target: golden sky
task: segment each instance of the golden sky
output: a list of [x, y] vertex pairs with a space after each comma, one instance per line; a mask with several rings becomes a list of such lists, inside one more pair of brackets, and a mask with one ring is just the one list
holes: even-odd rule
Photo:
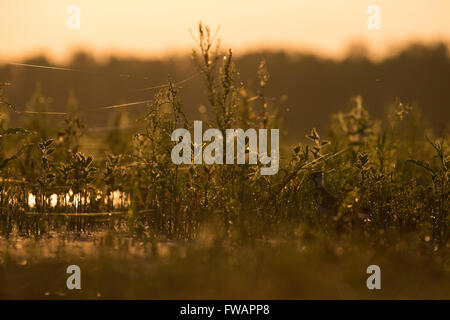
[[[194, 30], [200, 20], [214, 27], [220, 26], [220, 36], [225, 47], [232, 47], [236, 51], [261, 47], [273, 47], [306, 49], [333, 55], [343, 53], [351, 42], [364, 41], [374, 54], [380, 54], [411, 40], [432, 41], [438, 39], [450, 42], [450, 0], [222, 0], [55, 0], [0, 0], [0, 60], [8, 61], [29, 56], [36, 52], [45, 53], [58, 60], [64, 60], [73, 49], [84, 48], [100, 56], [112, 54], [121, 55], [150, 56], [184, 51], [193, 47], [193, 41], [189, 33], [189, 28]], [[81, 30], [69, 30], [65, 24], [69, 16], [65, 9], [73, 3], [81, 8]], [[381, 30], [369, 30], [365, 24], [369, 16], [366, 12], [367, 7], [374, 4], [381, 8]]]

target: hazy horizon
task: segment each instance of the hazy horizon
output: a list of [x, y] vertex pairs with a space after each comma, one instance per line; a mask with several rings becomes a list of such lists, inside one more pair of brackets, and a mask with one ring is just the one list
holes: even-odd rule
[[[209, 25], [214, 30], [220, 25], [219, 38], [223, 40], [222, 48], [232, 47], [236, 53], [261, 49], [281, 49], [310, 52], [324, 56], [339, 57], [346, 53], [352, 44], [360, 43], [367, 47], [369, 54], [373, 57], [385, 56], [397, 48], [412, 42], [438, 42], [450, 43], [450, 22], [445, 16], [450, 10], [450, 2], [444, 0], [428, 1], [416, 0], [413, 7], [409, 1], [403, 0], [396, 1], [374, 0], [320, 1], [316, 2], [283, 0], [277, 1], [240, 2], [235, 0], [224, 2], [199, 0], [193, 3], [184, 1], [167, 1], [163, 3], [142, 1], [117, 2], [77, 0], [64, 1], [50, 0], [37, 1], [23, 0], [0, 3], [1, 16], [0, 27], [3, 31], [0, 37], [0, 62], [18, 61], [41, 53], [56, 62], [67, 61], [73, 53], [81, 50], [100, 58], [111, 56], [145, 58], [188, 53], [195, 44], [188, 30], [195, 30], [199, 20]], [[81, 30], [69, 30], [66, 25], [68, 14], [65, 9], [74, 3], [81, 8]], [[368, 18], [367, 7], [374, 4], [381, 8], [381, 30], [369, 30], [365, 24]]]

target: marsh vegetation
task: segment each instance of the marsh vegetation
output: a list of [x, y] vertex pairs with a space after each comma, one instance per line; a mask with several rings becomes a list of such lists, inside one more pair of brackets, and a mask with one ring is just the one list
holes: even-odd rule
[[[449, 188], [449, 159], [447, 138], [434, 135], [416, 108], [398, 102], [383, 121], [370, 115], [361, 97], [354, 98], [349, 109], [331, 116], [328, 131], [320, 132], [313, 128], [295, 145], [284, 144], [282, 135], [279, 174], [266, 176], [260, 174], [261, 165], [173, 164], [171, 134], [176, 128], [194, 129], [184, 111], [181, 97], [182, 85], [169, 79], [148, 104], [145, 115], [132, 128], [105, 134], [89, 134], [79, 114], [75, 96], [68, 100], [66, 118], [57, 126], [46, 99], [37, 89], [22, 127], [9, 127], [8, 119], [16, 110], [1, 93], [0, 146], [0, 297], [7, 298], [296, 298], [450, 298]], [[288, 105], [286, 98], [266, 97], [266, 89], [270, 84], [269, 66], [263, 60], [255, 72], [256, 86], [245, 85], [234, 65], [232, 51], [222, 52], [209, 28], [200, 25], [196, 37], [198, 47], [192, 58], [203, 81], [208, 104], [202, 110], [203, 126], [224, 130], [228, 128], [283, 128], [283, 117]], [[65, 287], [65, 268], [70, 264], [78, 264], [83, 271], [82, 292], [69, 292]], [[366, 267], [378, 263], [384, 272], [382, 292], [369, 292], [365, 286]], [[321, 172], [322, 185], [334, 199], [333, 207], [325, 212], [325, 201], [312, 176]], [[86, 143], [95, 143], [104, 153], [89, 154]], [[117, 108], [117, 122], [125, 114]]]

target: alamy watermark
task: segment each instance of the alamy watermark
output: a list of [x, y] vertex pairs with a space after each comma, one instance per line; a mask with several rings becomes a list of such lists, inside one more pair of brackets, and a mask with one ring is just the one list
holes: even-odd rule
[[77, 30], [81, 29], [81, 10], [79, 6], [77, 5], [71, 5], [66, 8], [66, 13], [69, 14], [69, 15], [66, 21], [66, 25], [69, 30]]
[[370, 15], [367, 20], [366, 24], [368, 29], [371, 30], [380, 30], [381, 28], [381, 10], [379, 6], [377, 5], [371, 5], [367, 8], [366, 12]]
[[69, 290], [78, 289], [76, 290], [81, 290], [81, 270], [79, 266], [77, 265], [71, 265], [67, 267], [66, 272], [68, 274], [72, 274], [67, 278], [66, 285]]
[[[255, 165], [259, 162], [268, 167], [262, 167], [260, 170], [261, 175], [273, 175], [277, 173], [279, 169], [279, 129], [270, 129], [270, 156], [268, 153], [268, 129], [259, 129], [258, 132], [254, 129], [225, 129], [225, 137], [220, 130], [212, 128], [208, 129], [203, 133], [203, 128], [202, 121], [194, 121], [194, 137], [193, 143], [191, 137], [191, 133], [187, 129], [181, 128], [174, 130], [171, 137], [172, 141], [178, 142], [172, 150], [171, 155], [173, 163], [178, 164], [203, 164], [223, 164], [234, 164], [236, 159], [238, 164], [246, 164], [246, 154], [248, 151], [248, 163]], [[203, 149], [203, 141], [211, 142]], [[191, 151], [192, 147], [192, 143], [194, 147], [193, 156]], [[225, 145], [225, 158], [224, 155], [224, 143]], [[248, 149], [247, 146], [247, 138], [248, 140]]]
[[371, 275], [367, 278], [366, 285], [369, 290], [377, 289], [380, 290], [381, 288], [381, 270], [379, 266], [377, 265], [370, 265], [369, 267], [368, 265], [366, 272]]
[[[81, 7], [75, 4], [71, 4], [66, 9], [66, 13], [70, 16], [68, 16], [66, 21], [66, 25], [69, 30], [81, 30]], [[379, 5], [374, 4], [367, 7], [366, 12], [369, 16], [366, 22], [366, 25], [369, 30], [381, 30], [381, 9]]]

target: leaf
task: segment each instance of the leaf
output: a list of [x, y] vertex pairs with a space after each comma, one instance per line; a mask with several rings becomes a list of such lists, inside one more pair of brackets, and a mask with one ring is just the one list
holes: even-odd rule
[[315, 128], [314, 127], [311, 131], [310, 135], [306, 135], [308, 136], [306, 137], [312, 140], [315, 141], [320, 139], [320, 137], [317, 132]]
[[426, 135], [426, 139], [439, 154], [440, 150], [440, 149], [438, 145], [434, 142], [427, 136]]
[[17, 153], [10, 157], [2, 160], [0, 163], [0, 170], [6, 167], [10, 161], [17, 159], [23, 152], [25, 149], [31, 146], [32, 145], [29, 144], [21, 146], [21, 147]]
[[51, 139], [44, 141], [45, 148], [46, 147], [48, 147], [53, 144], [54, 140], [52, 139]]
[[7, 158], [0, 162], [0, 170], [6, 167], [10, 161], [17, 159], [17, 157], [15, 154], [14, 156]]
[[54, 175], [56, 174], [51, 173], [47, 174], [46, 178], [49, 179], [53, 179], [57, 176]]
[[5, 130], [2, 130], [0, 133], [0, 137], [7, 135], [14, 135], [19, 133], [26, 134], [31, 134], [31, 132], [23, 128], [9, 128]]
[[45, 169], [48, 169], [48, 159], [46, 158], [41, 158], [42, 167]]
[[368, 155], [363, 155], [359, 153], [358, 154], [358, 159], [361, 163], [363, 167], [368, 161]]
[[425, 162], [420, 160], [408, 159], [410, 160], [406, 160], [406, 161], [414, 164], [423, 168], [424, 168], [433, 174], [434, 174], [434, 172], [428, 163]]
[[14, 112], [16, 112], [16, 108], [10, 103], [4, 100], [0, 99], [0, 104], [4, 104]]

